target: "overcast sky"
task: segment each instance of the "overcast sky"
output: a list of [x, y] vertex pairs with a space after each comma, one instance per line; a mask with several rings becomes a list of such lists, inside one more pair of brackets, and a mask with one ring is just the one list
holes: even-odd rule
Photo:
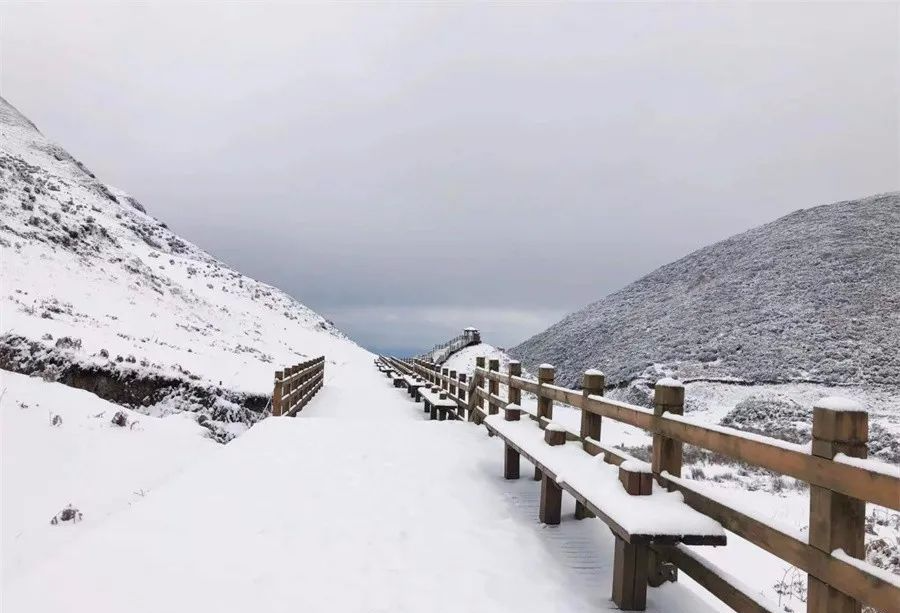
[[572, 311], [693, 250], [801, 208], [900, 188], [900, 16], [897, 4], [757, 5], [664, 4], [349, 5], [102, 5], [49, 3], [0, 5], [0, 93], [106, 181], [130, 192], [168, 226], [243, 272], [285, 289], [370, 348], [400, 351], [429, 346], [469, 325], [479, 326], [488, 342], [511, 347]]

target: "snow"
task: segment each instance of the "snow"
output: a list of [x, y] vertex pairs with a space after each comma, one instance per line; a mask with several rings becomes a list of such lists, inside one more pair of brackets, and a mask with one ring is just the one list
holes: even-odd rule
[[665, 471], [663, 475], [674, 483], [686, 488], [694, 490], [711, 499], [721, 504], [735, 509], [753, 519], [765, 524], [774, 529], [790, 537], [805, 543], [807, 539], [805, 534], [797, 527], [781, 519], [774, 519], [771, 515], [771, 509], [765, 509], [758, 506], [745, 504], [737, 490], [730, 490], [705, 482], [696, 482], [675, 476]]
[[814, 406], [820, 408], [838, 412], [866, 412], [862, 405], [855, 400], [838, 396], [830, 396], [821, 399], [816, 402]]
[[864, 469], [900, 479], [900, 466], [896, 466], [879, 460], [874, 458], [860, 458], [849, 456], [843, 453], [839, 453], [834, 456], [834, 461]]
[[566, 432], [566, 429], [562, 426], [558, 424], [550, 422], [544, 429], [553, 432]]
[[509, 439], [580, 493], [600, 507], [613, 521], [632, 534], [681, 535], [704, 535], [715, 536], [724, 535], [724, 531], [718, 523], [686, 506], [680, 493], [666, 491], [654, 483], [652, 494], [643, 496], [629, 495], [619, 481], [617, 468], [585, 453], [580, 443], [572, 442], [555, 446], [544, 443], [543, 432], [530, 421], [505, 421], [498, 415], [491, 415], [485, 420], [490, 426]]
[[[25, 376], [0, 370], [0, 471], [2, 482], [2, 567], [3, 585], [27, 572], [75, 541], [79, 536], [97, 529], [141, 501], [188, 466], [205, 458], [217, 459], [223, 450], [189, 414], [177, 414], [162, 418], [148, 417], [102, 400], [87, 392]], [[83, 520], [77, 525], [50, 526], [49, 519], [70, 503], [82, 512]], [[117, 411], [123, 411], [133, 426], [117, 427], [109, 421]], [[50, 414], [61, 416], [63, 422], [56, 427], [50, 425]]]
[[676, 379], [669, 377], [665, 377], [656, 381], [656, 386], [683, 388], [684, 386], [682, 382]]
[[652, 473], [652, 468], [649, 463], [634, 459], [627, 459], [619, 465], [619, 468], [630, 472], [647, 473]]
[[755, 603], [763, 609], [772, 613], [785, 613], [783, 609], [769, 599], [758, 593], [750, 586], [740, 579], [697, 553], [697, 551], [688, 546], [678, 543], [675, 547], [685, 554], [701, 564], [705, 567], [710, 569], [717, 575], [733, 586], [739, 591], [751, 598]]
[[[75, 608], [101, 613], [214, 610], [220, 613], [311, 611], [350, 612], [564, 611], [576, 613], [611, 609], [612, 537], [601, 522], [566, 520], [560, 526], [542, 527], [537, 521], [537, 484], [530, 480], [508, 481], [502, 478], [502, 443], [471, 423], [427, 421], [420, 408], [371, 366], [370, 358], [343, 365], [336, 378], [295, 418], [268, 418], [225, 447], [197, 438], [213, 452], [101, 521], [89, 505], [82, 523], [52, 527], [46, 522], [59, 508], [39, 513], [41, 527], [50, 533], [74, 535], [67, 543], [3, 580], [4, 611], [46, 613]], [[714, 611], [681, 583], [650, 589], [647, 611], [681, 613]], [[143, 432], [98, 430], [103, 438], [144, 435], [175, 443], [175, 434], [149, 427]], [[4, 466], [20, 464], [25, 444], [8, 449], [4, 438]], [[30, 479], [18, 500], [30, 500], [45, 486]], [[68, 388], [29, 380], [25, 383], [89, 396]], [[153, 422], [196, 426], [175, 416]], [[116, 456], [90, 446], [111, 463]], [[44, 424], [47, 437], [63, 433]], [[564, 511], [571, 515], [574, 503], [567, 498]]]
[[459, 373], [465, 373], [471, 378], [474, 373], [475, 363], [476, 356], [485, 356], [488, 360], [493, 359], [499, 359], [500, 371], [504, 373], [508, 371], [508, 366], [511, 360], [509, 356], [501, 350], [487, 343], [481, 343], [479, 344], [466, 347], [452, 354], [441, 366], [449, 368], [448, 369], [455, 370]]
[[605, 376], [603, 372], [601, 370], [595, 369], [592, 368], [585, 371], [584, 375], [595, 376]]
[[888, 571], [868, 563], [864, 561], [849, 555], [844, 550], [839, 548], [832, 552], [832, 556], [861, 570], [866, 573], [870, 573], [877, 576], [881, 580], [897, 588], [900, 588], [900, 576], [894, 574]]

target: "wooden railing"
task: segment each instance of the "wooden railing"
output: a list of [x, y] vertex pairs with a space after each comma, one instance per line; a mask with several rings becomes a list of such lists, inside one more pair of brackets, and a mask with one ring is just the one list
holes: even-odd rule
[[322, 387], [324, 379], [324, 355], [276, 372], [272, 400], [272, 416], [295, 416], [312, 398]]
[[[463, 374], [420, 360], [394, 360], [418, 375], [448, 390], [460, 409], [457, 416], [477, 423], [509, 404], [519, 404], [522, 391], [536, 395], [538, 408], [531, 417], [543, 428], [553, 420], [553, 402], [562, 403], [581, 410], [580, 432], [566, 432], [567, 440], [581, 442], [587, 454], [604, 454], [604, 461], [617, 465], [631, 458], [625, 452], [604, 444], [601, 439], [603, 418], [610, 419], [652, 432], [651, 468], [658, 483], [669, 489], [681, 491], [688, 506], [714, 519], [730, 531], [808, 574], [807, 607], [808, 613], [858, 613], [864, 604], [885, 612], [900, 612], [900, 578], [865, 562], [865, 502], [900, 511], [900, 469], [867, 459], [868, 413], [826, 403], [814, 407], [811, 446], [798, 445], [729, 428], [703, 424], [683, 416], [684, 388], [677, 380], [663, 380], [656, 383], [653, 410], [602, 397], [606, 381], [600, 371], [585, 371], [582, 391], [553, 385], [555, 371], [551, 365], [541, 365], [537, 382], [521, 376], [521, 364], [511, 361], [508, 373], [499, 373], [499, 360], [478, 357], [471, 381]], [[685, 443], [809, 483], [809, 537], [786, 532], [735, 506], [726, 498], [681, 477], [682, 447]], [[653, 564], [669, 563], [680, 569], [736, 611], [756, 612], [769, 610], [728, 575], [682, 547], [659, 547]], [[507, 386], [507, 398], [500, 397], [499, 385]], [[585, 517], [584, 509], [576, 509], [576, 517]]]

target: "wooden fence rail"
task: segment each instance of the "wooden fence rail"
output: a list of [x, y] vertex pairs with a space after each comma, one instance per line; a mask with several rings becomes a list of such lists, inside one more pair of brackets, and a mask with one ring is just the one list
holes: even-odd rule
[[312, 398], [323, 387], [325, 363], [323, 355], [276, 372], [272, 400], [272, 416], [295, 416]]
[[[496, 361], [478, 357], [472, 379], [421, 360], [393, 360], [410, 372], [453, 392], [450, 396], [459, 404], [458, 417], [479, 423], [508, 405], [518, 405], [523, 391], [537, 396], [537, 412], [530, 417], [543, 429], [552, 422], [554, 401], [582, 410], [580, 433], [566, 432], [566, 440], [581, 442], [586, 453], [603, 454], [606, 462], [619, 465], [632, 457], [601, 442], [603, 418], [635, 426], [653, 434], [651, 470], [659, 485], [681, 492], [687, 505], [719, 522], [722, 526], [808, 574], [807, 605], [808, 613], [859, 613], [863, 604], [888, 613], [900, 613], [900, 578], [864, 562], [865, 502], [900, 511], [900, 470], [867, 460], [868, 415], [863, 411], [825, 401], [814, 407], [811, 446], [797, 445], [724, 427], [705, 425], [683, 416], [684, 387], [670, 378], [656, 383], [654, 410], [603, 397], [603, 374], [592, 369], [584, 373], [582, 391], [553, 385], [553, 366], [541, 365], [537, 382], [521, 376], [521, 366], [513, 361], [507, 373], [499, 373]], [[682, 445], [688, 444], [804, 481], [810, 485], [809, 536], [787, 533], [737, 508], [725, 496], [681, 478]], [[753, 612], [764, 610], [754, 596], [683, 547], [656, 548], [651, 564], [668, 563], [678, 567], [736, 611]], [[591, 516], [580, 503], [576, 509], [577, 519]], [[507, 386], [507, 399], [499, 395], [500, 384]], [[650, 574], [660, 574], [657, 567]]]

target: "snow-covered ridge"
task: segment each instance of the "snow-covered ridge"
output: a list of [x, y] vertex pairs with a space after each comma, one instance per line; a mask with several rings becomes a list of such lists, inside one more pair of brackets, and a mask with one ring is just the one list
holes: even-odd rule
[[[0, 97], [0, 248], [2, 252], [3, 291], [0, 297], [0, 367], [62, 381], [71, 374], [65, 366], [76, 365], [79, 373], [101, 371], [108, 378], [179, 380], [185, 384], [179, 393], [161, 398], [147, 397], [137, 406], [146, 413], [163, 414], [179, 409], [200, 410], [219, 422], [252, 422], [270, 390], [276, 368], [323, 354], [331, 365], [368, 355], [325, 319], [282, 291], [238, 273], [172, 231], [147, 213], [143, 205], [121, 190], [106, 185], [67, 152], [44, 137], [31, 122]], [[195, 394], [217, 393], [226, 392], [222, 401], [196, 402]]]

